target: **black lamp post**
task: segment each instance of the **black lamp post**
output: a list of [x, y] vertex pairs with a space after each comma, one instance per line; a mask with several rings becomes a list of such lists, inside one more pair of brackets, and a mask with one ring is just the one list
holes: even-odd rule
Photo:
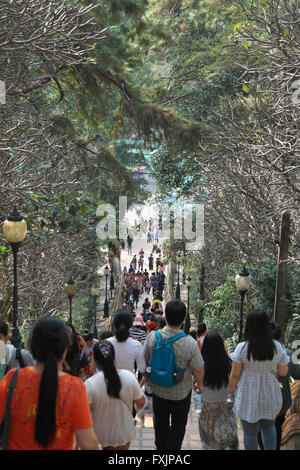
[[71, 276], [67, 283], [66, 282], [64, 288], [69, 300], [69, 322], [71, 326], [72, 324], [72, 300], [77, 290], [76, 284], [75, 283]]
[[97, 297], [99, 297], [100, 293], [100, 289], [94, 286], [91, 289], [91, 293], [94, 299], [94, 338], [97, 339], [98, 339], [98, 334], [96, 322], [97, 303]]
[[17, 256], [19, 248], [21, 244], [25, 238], [27, 230], [27, 225], [25, 219], [20, 215], [15, 206], [13, 211], [7, 218], [4, 222], [3, 227], [4, 236], [9, 243], [12, 249], [13, 255], [14, 274], [13, 297], [13, 326], [12, 335], [10, 339], [12, 344], [17, 348], [22, 346], [22, 340], [20, 332], [18, 328], [18, 289], [17, 266]]
[[199, 306], [198, 325], [202, 322], [203, 322], [203, 306], [202, 301], [204, 301], [205, 297], [205, 267], [202, 263], [201, 267], [200, 276], [199, 281], [200, 279], [200, 289]]
[[191, 283], [191, 279], [189, 276], [186, 280], [186, 285], [188, 290], [187, 309], [187, 314], [185, 322], [184, 330], [186, 334], [189, 334], [190, 329], [191, 325], [189, 308], [190, 304], [190, 293]]
[[178, 254], [176, 258], [177, 264], [177, 285], [175, 295], [176, 299], [179, 299], [180, 301], [180, 284], [179, 280], [180, 268], [181, 256]]
[[104, 273], [106, 280], [106, 291], [105, 295], [104, 310], [104, 316], [102, 317], [107, 318], [109, 315], [109, 304], [107, 294], [107, 286], [108, 278], [110, 271], [107, 265], [104, 269]]
[[240, 294], [241, 299], [240, 302], [240, 324], [239, 339], [239, 343], [242, 339], [243, 321], [243, 306], [245, 295], [249, 288], [251, 283], [251, 279], [249, 273], [246, 268], [245, 266], [244, 266], [242, 271], [238, 274], [236, 275], [235, 280], [236, 286]]
[[110, 273], [111, 273], [110, 278], [110, 296], [112, 300], [112, 292], [114, 289], [115, 288], [114, 283], [114, 279], [113, 270], [111, 270]]

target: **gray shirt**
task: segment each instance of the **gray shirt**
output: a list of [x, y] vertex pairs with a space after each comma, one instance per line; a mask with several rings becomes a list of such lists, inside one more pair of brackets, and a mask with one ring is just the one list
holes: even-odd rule
[[[185, 369], [183, 380], [178, 384], [171, 388], [162, 387], [154, 383], [150, 380], [150, 387], [152, 388], [153, 394], [161, 398], [177, 401], [182, 400], [191, 392], [192, 386], [192, 369], [200, 369], [204, 364], [197, 342], [190, 336], [188, 335], [179, 339], [173, 343], [173, 350], [178, 367]], [[156, 336], [153, 330], [147, 337], [144, 347], [144, 352], [146, 363], [149, 365], [156, 342]], [[179, 329], [173, 329], [166, 326], [159, 333], [165, 338], [169, 338], [180, 333], [184, 332]]]
[[[9, 369], [15, 368], [19, 368], [20, 367], [19, 363], [16, 358], [16, 349], [13, 345], [9, 344], [6, 344], [6, 348], [7, 353], [6, 358], [6, 362], [9, 366]], [[23, 349], [22, 350], [21, 352], [25, 367], [34, 365], [35, 361], [31, 355], [27, 350]]]
[[208, 403], [215, 403], [226, 402], [227, 400], [228, 395], [229, 391], [229, 386], [227, 385], [228, 386], [223, 386], [219, 389], [214, 389], [204, 386], [203, 387], [202, 396], [202, 400]]

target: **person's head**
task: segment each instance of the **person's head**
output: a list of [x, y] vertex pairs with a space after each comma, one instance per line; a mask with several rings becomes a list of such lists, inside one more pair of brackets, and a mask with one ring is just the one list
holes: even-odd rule
[[110, 330], [106, 330], [101, 332], [100, 331], [99, 340], [104, 340], [113, 336], [113, 332]]
[[195, 330], [190, 330], [189, 333], [190, 337], [191, 336], [196, 340], [197, 339], [196, 332]]
[[132, 313], [127, 310], [120, 310], [113, 316], [112, 330], [115, 335], [118, 342], [124, 342], [128, 339], [129, 335], [129, 330], [132, 326], [133, 320]]
[[175, 299], [168, 302], [165, 308], [165, 314], [166, 322], [168, 326], [179, 327], [179, 329], [184, 322], [186, 314], [186, 307], [184, 303], [180, 300], [179, 299]]
[[8, 333], [8, 324], [2, 321], [0, 321], [0, 341], [1, 339], [4, 343], [8, 343], [7, 342], [9, 338]]
[[152, 321], [150, 321], [147, 325], [147, 329], [150, 333], [150, 331], [154, 331], [157, 330], [157, 323]]
[[113, 344], [105, 340], [101, 340], [96, 343], [93, 349], [93, 360], [95, 361], [96, 367], [100, 370], [102, 370], [104, 375], [107, 389], [107, 394], [111, 397], [116, 398], [120, 398], [121, 382], [114, 363], [115, 359], [115, 350]]
[[159, 325], [159, 329], [163, 329], [166, 325], [166, 323], [165, 319], [161, 319]]
[[199, 337], [204, 334], [206, 333], [207, 329], [206, 324], [202, 322], [203, 323], [199, 323], [197, 329], [197, 336]]
[[89, 348], [92, 347], [93, 343], [94, 335], [92, 334], [85, 334], [83, 338]]
[[272, 334], [273, 339], [280, 341], [282, 336], [282, 330], [279, 324], [272, 321], [270, 322]]
[[141, 329], [141, 328], [146, 326], [145, 322], [143, 321], [143, 317], [140, 315], [136, 315], [136, 316], [133, 322], [133, 327], [137, 329]]
[[249, 312], [246, 322], [245, 331], [245, 340], [248, 344], [248, 348], [247, 357], [249, 361], [252, 354], [253, 360], [263, 361], [261, 360], [272, 360], [276, 349], [275, 345], [273, 341], [272, 331], [268, 315], [262, 310], [254, 309]]
[[213, 389], [218, 389], [224, 386], [228, 385], [231, 368], [231, 360], [226, 352], [223, 339], [217, 332], [208, 332], [205, 336], [203, 343], [201, 352], [204, 362], [204, 385]]
[[58, 389], [58, 367], [64, 361], [69, 343], [69, 335], [67, 327], [63, 321], [57, 318], [49, 317], [41, 319], [34, 325], [30, 340], [30, 348], [34, 359], [39, 363], [43, 364], [43, 371], [40, 384], [39, 396], [36, 420], [35, 429], [35, 439], [41, 446], [45, 448], [55, 439], [56, 427], [56, 401]]

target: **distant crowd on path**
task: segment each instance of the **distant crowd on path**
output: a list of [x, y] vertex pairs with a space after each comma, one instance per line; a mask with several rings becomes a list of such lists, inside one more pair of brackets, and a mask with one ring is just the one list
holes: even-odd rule
[[[264, 311], [254, 310], [249, 313], [246, 322], [244, 339], [230, 356], [223, 338], [215, 331], [207, 331], [205, 323], [199, 324], [195, 338], [183, 332], [186, 315], [186, 306], [181, 300], [171, 300], [163, 310], [164, 272], [158, 269], [150, 274], [132, 263], [134, 270], [124, 270], [123, 277], [124, 283], [122, 308], [114, 315], [111, 331], [101, 332], [99, 339], [90, 334], [78, 335], [72, 326], [52, 317], [40, 319], [33, 328], [30, 343], [31, 353], [22, 349], [22, 364], [18, 363], [16, 350], [8, 341], [8, 325], [0, 321], [0, 359], [3, 377], [0, 383], [0, 427], [7, 413], [11, 415], [7, 449], [40, 450], [78, 449], [87, 450], [127, 450], [134, 437], [138, 418], [143, 428], [146, 416], [152, 417], [155, 436], [155, 449], [160, 450], [181, 450], [193, 396], [201, 396], [201, 410], [198, 414], [199, 435], [203, 449], [211, 450], [238, 449], [237, 418], [242, 422], [245, 450], [269, 450], [280, 449], [281, 430], [285, 414], [292, 404], [288, 377], [300, 380], [300, 366], [291, 362], [291, 352], [280, 342], [281, 332], [279, 326], [271, 322]], [[11, 399], [10, 409], [6, 410], [10, 384], [16, 379]], [[139, 306], [142, 295], [143, 303]]]
[[[159, 227], [154, 228], [152, 224], [152, 219], [150, 219], [148, 223], [146, 220], [147, 228], [147, 244], [149, 243], [153, 243], [153, 248], [152, 252], [156, 251], [158, 247], [159, 243], [160, 233]], [[127, 244], [127, 252], [132, 255], [132, 250], [133, 238], [129, 233], [126, 240]], [[121, 245], [122, 249], [125, 249], [125, 241], [121, 239]], [[140, 224], [138, 224], [135, 220], [135, 225], [140, 231]], [[149, 269], [151, 270], [154, 268], [149, 266]]]

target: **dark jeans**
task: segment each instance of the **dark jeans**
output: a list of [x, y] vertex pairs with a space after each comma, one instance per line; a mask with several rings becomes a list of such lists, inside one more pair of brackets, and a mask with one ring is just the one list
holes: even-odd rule
[[[275, 421], [275, 426], [277, 435], [276, 450], [280, 450], [281, 441], [282, 433], [282, 426], [285, 420], [285, 415], [278, 415]], [[264, 448], [262, 440], [261, 433], [259, 433], [258, 436], [258, 444], [260, 449], [263, 450], [264, 450]]]
[[153, 394], [153, 408], [154, 416], [155, 438], [156, 450], [180, 450], [184, 438], [187, 420], [191, 402], [191, 391], [185, 399], [176, 401], [174, 400], [169, 400], [161, 398]]
[[276, 437], [275, 420], [262, 419], [254, 423], [250, 423], [244, 420], [240, 420], [242, 425], [244, 434], [244, 442], [245, 450], [257, 450], [258, 446], [258, 436], [260, 430], [264, 444], [265, 450], [276, 450]]

